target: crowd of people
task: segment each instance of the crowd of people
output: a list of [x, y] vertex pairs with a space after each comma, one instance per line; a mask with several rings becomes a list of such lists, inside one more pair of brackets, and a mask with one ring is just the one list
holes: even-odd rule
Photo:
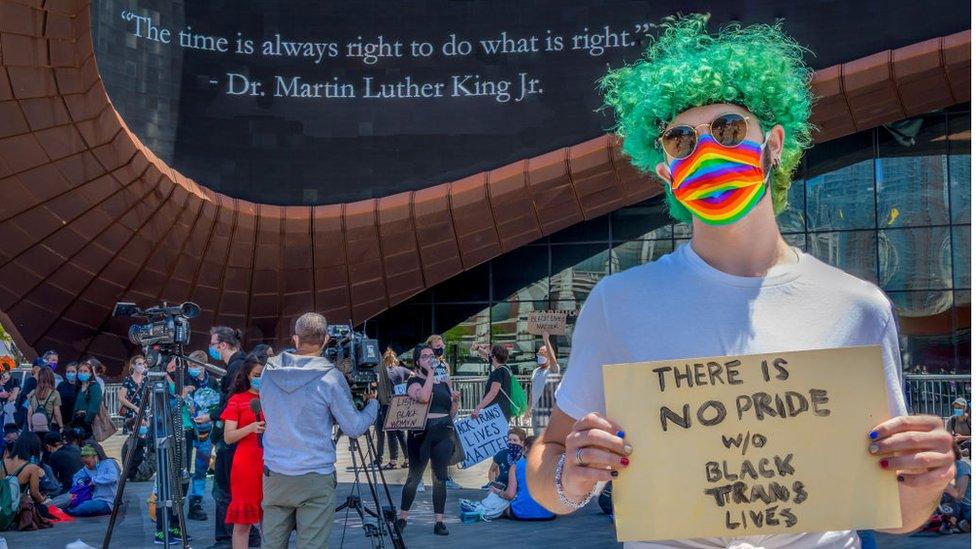
[[[353, 407], [346, 378], [322, 355], [328, 339], [323, 316], [310, 312], [296, 321], [293, 347], [280, 355], [264, 344], [244, 353], [240, 331], [224, 326], [212, 327], [208, 350], [193, 351], [181, 378], [175, 359], [164, 367], [171, 408], [180, 410], [176, 435], [182, 438], [189, 478], [182, 488], [187, 496], [186, 519], [211, 521], [203, 506], [207, 475], [213, 473], [215, 547], [285, 547], [292, 532], [297, 530], [301, 546], [320, 546], [328, 536], [335, 499], [335, 451], [332, 426], [356, 438], [373, 426], [376, 451], [372, 467], [408, 469], [396, 526], [405, 530], [417, 492], [425, 492], [424, 475], [430, 469], [436, 535], [449, 534], [444, 522], [447, 489], [459, 487], [450, 474], [458, 441], [453, 432], [461, 395], [454, 387], [443, 338], [435, 333], [413, 349], [412, 361], [404, 365], [391, 347], [384, 353], [382, 370], [362, 409]], [[110, 515], [123, 468], [99, 445], [98, 417], [106, 412], [104, 366], [95, 358], [68, 363], [59, 374], [58, 353], [50, 350], [33, 362], [31, 374], [19, 380], [6, 371], [0, 375], [0, 410], [5, 435], [0, 444], [6, 474], [16, 477], [34, 511], [23, 511], [22, 529], [42, 528], [67, 517]], [[126, 361], [117, 394], [118, 410], [131, 458], [129, 480], [137, 479], [143, 461], [152, 451], [151, 412], [135, 423], [150, 379], [147, 357], [137, 353]], [[533, 440], [523, 429], [513, 428], [508, 449], [493, 457], [493, 482], [483, 488], [511, 505], [513, 518], [535, 517], [525, 504], [531, 500], [524, 478], [524, 450]], [[497, 404], [510, 422], [517, 407], [510, 396], [514, 374], [507, 364], [509, 349], [497, 344], [485, 352], [491, 367], [482, 398], [470, 415], [477, 417], [485, 407]], [[425, 428], [414, 431], [383, 430], [392, 397], [403, 395], [429, 405]], [[538, 435], [545, 420], [540, 404], [548, 373], [560, 371], [545, 345], [539, 349], [532, 379], [532, 405], [525, 415]], [[175, 510], [168, 511], [169, 532], [163, 532], [165, 506], [155, 505], [156, 544], [179, 544], [180, 534]], [[218, 380], [201, 363], [221, 363], [227, 374]]]

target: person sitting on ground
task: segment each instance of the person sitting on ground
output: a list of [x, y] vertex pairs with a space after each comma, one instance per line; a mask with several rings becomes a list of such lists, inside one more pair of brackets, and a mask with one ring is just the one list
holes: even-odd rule
[[[532, 499], [526, 479], [526, 456], [532, 444], [537, 437], [531, 436], [524, 439], [524, 447], [525, 454], [519, 453], [520, 457], [513, 466], [508, 469], [505, 489], [500, 490], [493, 486], [490, 493], [480, 501], [474, 501], [462, 498], [457, 501], [464, 520], [466, 516], [476, 515], [480, 520], [491, 520], [503, 515], [516, 520], [550, 520], [555, 518], [555, 514], [547, 510]], [[523, 450], [520, 444], [519, 450]]]
[[64, 492], [68, 492], [73, 484], [73, 476], [84, 466], [81, 457], [80, 448], [75, 444], [67, 444], [61, 432], [51, 431], [44, 435], [43, 443], [49, 455], [48, 462], [55, 477], [62, 487]]
[[505, 513], [506, 517], [516, 520], [532, 521], [541, 520], [552, 520], [557, 516], [532, 499], [526, 477], [527, 456], [530, 449], [537, 437], [531, 436], [524, 440], [525, 453], [509, 471], [509, 476], [506, 489], [501, 495], [512, 502]]
[[5, 451], [6, 447], [11, 446], [18, 437], [21, 431], [20, 427], [14, 423], [8, 423], [4, 425], [4, 435], [2, 439], [0, 439], [0, 455]]
[[943, 517], [943, 522], [940, 528], [941, 533], [969, 532], [971, 520], [971, 465], [962, 458], [960, 446], [957, 442], [954, 446], [956, 474], [954, 481], [947, 486], [944, 493], [950, 501], [948, 503], [952, 509], [952, 513]]
[[523, 457], [525, 449], [526, 432], [523, 428], [514, 427], [509, 429], [508, 438], [508, 444], [507, 448], [501, 450], [493, 456], [491, 465], [488, 474], [488, 484], [482, 488], [489, 489], [495, 489], [499, 491], [504, 491], [507, 487], [509, 476], [509, 470], [517, 461]]
[[41, 488], [41, 482], [46, 473], [36, 462], [41, 454], [41, 445], [36, 433], [24, 432], [18, 438], [7, 446], [3, 456], [4, 475], [16, 476], [20, 486], [25, 495], [29, 495], [37, 506], [41, 506], [41, 512], [46, 515], [46, 505], [50, 503], [49, 497]]
[[954, 442], [958, 443], [962, 449], [968, 451], [971, 443], [971, 422], [969, 406], [965, 398], [959, 397], [952, 403], [953, 416], [949, 418], [947, 429], [953, 436]]
[[120, 475], [120, 467], [116, 461], [106, 456], [100, 445], [87, 444], [80, 450], [81, 460], [84, 466], [75, 473], [72, 484], [72, 490], [68, 493], [55, 499], [54, 503], [64, 510], [69, 515], [77, 517], [85, 517], [107, 515], [111, 513]]

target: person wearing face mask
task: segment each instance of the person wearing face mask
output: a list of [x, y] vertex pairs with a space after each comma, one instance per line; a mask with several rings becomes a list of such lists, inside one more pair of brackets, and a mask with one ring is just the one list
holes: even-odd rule
[[220, 417], [225, 422], [224, 437], [226, 444], [236, 444], [230, 478], [231, 486], [231, 501], [226, 514], [226, 522], [233, 525], [232, 549], [246, 549], [251, 528], [261, 523], [263, 494], [261, 481], [264, 461], [262, 446], [259, 437], [265, 430], [265, 422], [252, 410], [251, 402], [259, 398], [263, 367], [257, 355], [249, 354], [239, 369], [231, 389], [232, 395]]
[[59, 384], [64, 379], [56, 371], [59, 361], [59, 356], [57, 352], [53, 350], [47, 350], [42, 356], [45, 362], [52, 372], [55, 380], [55, 385]]
[[147, 364], [144, 355], [135, 355], [129, 359], [128, 364], [129, 375], [124, 378], [118, 392], [120, 407], [119, 414], [123, 417], [125, 433], [133, 428], [134, 419], [141, 401], [146, 381]]
[[100, 386], [94, 379], [91, 366], [87, 361], [78, 366], [77, 377], [78, 383], [75, 403], [72, 416], [72, 426], [83, 429], [86, 439], [92, 437], [92, 423], [97, 415], [102, 402], [103, 394]]
[[448, 379], [438, 379], [436, 373], [437, 360], [432, 348], [423, 343], [414, 348], [415, 375], [407, 381], [407, 394], [413, 399], [421, 403], [429, 403], [426, 426], [423, 431], [410, 431], [406, 440], [409, 459], [409, 472], [401, 495], [400, 514], [396, 524], [401, 533], [406, 527], [409, 513], [424, 472], [429, 462], [433, 472], [433, 505], [435, 522], [434, 533], [438, 535], [449, 535], [448, 529], [443, 521], [446, 498], [446, 487], [448, 464], [454, 450], [452, 416], [457, 412], [460, 394], [451, 390]]
[[547, 382], [550, 374], [558, 375], [560, 371], [559, 365], [556, 361], [553, 353], [549, 351], [549, 345], [544, 345], [537, 351], [537, 367], [533, 370], [531, 378], [531, 390], [529, 408], [525, 414], [531, 414], [531, 423], [534, 435], [539, 436], [547, 423], [551, 413], [552, 393], [552, 385]]
[[959, 397], [952, 404], [953, 416], [949, 418], [947, 429], [952, 434], [954, 442], [960, 446], [960, 448], [968, 452], [971, 446], [971, 421], [968, 403], [965, 398]]
[[[661, 32], [636, 63], [612, 71], [602, 80], [605, 103], [615, 111], [625, 154], [638, 169], [658, 175], [673, 219], [692, 224], [692, 240], [660, 259], [604, 278], [590, 292], [574, 326], [571, 359], [556, 395], [557, 402], [541, 442], [530, 454], [528, 477], [533, 497], [551, 511], [565, 515], [585, 505], [600, 489], [600, 482], [610, 481], [635, 460], [657, 460], [668, 448], [656, 448], [653, 454], [638, 455], [626, 438], [627, 427], [606, 416], [602, 365], [873, 345], [880, 345], [890, 419], [875, 425], [856, 446], [897, 480], [901, 527], [890, 533], [909, 533], [926, 523], [953, 473], [952, 440], [939, 417], [907, 415], [900, 381], [901, 365], [897, 316], [884, 292], [785, 243], [775, 217], [785, 209], [792, 176], [811, 140], [811, 70], [803, 64], [804, 50], [777, 25], [727, 26], [712, 34], [703, 15], [668, 18], [659, 25]], [[769, 548], [859, 547], [857, 533], [848, 530], [737, 537], [734, 545]], [[728, 537], [628, 543], [634, 547], [725, 547]]]
[[4, 425], [16, 422], [16, 398], [19, 387], [16, 381], [12, 376], [9, 371], [0, 371], [0, 424]]
[[[215, 539], [214, 549], [229, 547], [232, 540], [232, 528], [227, 527], [224, 518], [231, 498], [230, 489], [230, 475], [235, 445], [226, 445], [223, 434], [223, 422], [219, 418], [222, 411], [231, 395], [230, 390], [238, 370], [243, 363], [246, 355], [241, 349], [242, 337], [240, 330], [224, 326], [216, 326], [210, 329], [210, 340], [208, 355], [211, 361], [224, 361], [226, 373], [220, 382], [221, 401], [215, 416], [216, 420], [211, 431], [211, 440], [216, 452], [214, 480], [212, 493], [215, 503], [214, 535]], [[253, 529], [250, 545], [260, 547], [260, 535]]]
[[[194, 450], [193, 470], [188, 498], [189, 503], [187, 516], [190, 520], [207, 521], [207, 516], [203, 509], [202, 500], [206, 483], [206, 478], [213, 447], [210, 436], [221, 398], [218, 384], [204, 368], [190, 361], [186, 370], [186, 382], [191, 389], [186, 398], [187, 411], [193, 423], [191, 440], [189, 446]], [[208, 355], [202, 351], [193, 351], [188, 357], [197, 362], [205, 363]]]
[[105, 382], [103, 378], [105, 374], [106, 369], [104, 365], [101, 361], [94, 357], [90, 357], [85, 361], [91, 366], [92, 375], [94, 380], [100, 387], [102, 394], [105, 394]]
[[500, 492], [501, 494], [507, 487], [510, 467], [522, 457], [524, 449], [524, 444], [527, 434], [523, 429], [517, 427], [509, 428], [507, 448], [501, 450], [493, 456], [491, 465], [489, 469], [488, 476], [489, 483], [482, 487]]
[[374, 393], [367, 391], [363, 396], [366, 403], [362, 410], [356, 410], [345, 375], [321, 354], [328, 341], [328, 321], [320, 314], [309, 311], [295, 321], [292, 339], [295, 349], [269, 358], [261, 378], [261, 406], [267, 426], [263, 439], [264, 447], [262, 549], [286, 549], [291, 533], [295, 529], [297, 546], [310, 548], [327, 547], [335, 505], [336, 479], [335, 471], [336, 449], [332, 438], [333, 426], [337, 424], [343, 434], [353, 438], [361, 436], [375, 420], [379, 406]]
[[[439, 334], [431, 334], [425, 343], [432, 348], [436, 359], [435, 368], [435, 376], [442, 381], [446, 381], [453, 392], [453, 387], [450, 382], [451, 367], [445, 354], [445, 343], [443, 337]], [[445, 484], [448, 489], [459, 489], [463, 487], [456, 482], [450, 472], [452, 469], [449, 468], [449, 474]], [[419, 491], [423, 491], [423, 483], [419, 487]]]
[[58, 384], [56, 389], [60, 395], [61, 405], [61, 414], [63, 419], [70, 424], [70, 420], [73, 416], [75, 402], [77, 394], [77, 362], [70, 362], [66, 365], [64, 380]]

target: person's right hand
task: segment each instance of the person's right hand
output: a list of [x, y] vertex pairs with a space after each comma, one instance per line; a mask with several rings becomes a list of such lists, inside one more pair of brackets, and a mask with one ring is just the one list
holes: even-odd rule
[[258, 421], [250, 424], [251, 428], [251, 432], [257, 434], [262, 434], [265, 430], [265, 421]]
[[[565, 442], [565, 465], [562, 472], [562, 484], [567, 497], [572, 500], [581, 501], [592, 492], [597, 482], [613, 480], [618, 471], [629, 465], [629, 456], [632, 450], [623, 437], [624, 433], [620, 425], [594, 412], [581, 417], [574, 425]], [[580, 455], [583, 465], [577, 463], [577, 449], [580, 449]]]

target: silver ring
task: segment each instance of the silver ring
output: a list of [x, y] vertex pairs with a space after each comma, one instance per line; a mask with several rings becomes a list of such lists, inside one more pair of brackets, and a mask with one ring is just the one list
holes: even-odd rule
[[582, 459], [582, 447], [576, 449], [575, 455], [575, 459], [578, 466], [584, 467], [585, 465]]

